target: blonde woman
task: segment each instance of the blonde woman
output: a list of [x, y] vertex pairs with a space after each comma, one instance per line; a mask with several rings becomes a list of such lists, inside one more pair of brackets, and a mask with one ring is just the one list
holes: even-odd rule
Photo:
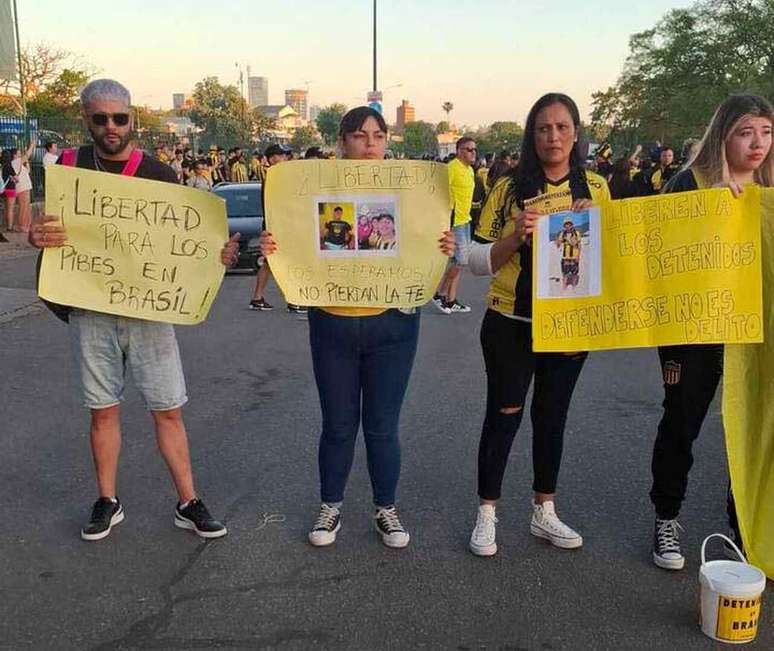
[[[28, 233], [30, 228], [32, 212], [31, 211], [31, 198], [32, 182], [29, 167], [29, 160], [36, 145], [36, 139], [32, 138], [27, 149], [23, 153], [18, 149], [11, 163], [16, 179], [15, 189], [16, 191], [16, 201], [19, 207], [19, 230], [24, 233]], [[12, 208], [9, 214], [9, 225], [12, 220]]]
[[[686, 492], [688, 475], [693, 462], [692, 445], [698, 435], [722, 373], [723, 345], [714, 344], [659, 347], [659, 353], [664, 379], [664, 412], [659, 426], [652, 459], [653, 482], [650, 496], [656, 511], [653, 560], [658, 567], [671, 570], [683, 569], [685, 560], [680, 548], [678, 516]], [[702, 140], [682, 171], [667, 184], [663, 192], [681, 192], [713, 187], [728, 187], [735, 196], [739, 196], [747, 185], [754, 183], [769, 187], [774, 185], [774, 154], [772, 150], [772, 131], [774, 127], [774, 109], [766, 99], [752, 95], [733, 95], [719, 106]], [[733, 503], [729, 500], [729, 519], [734, 536], [740, 541]]]

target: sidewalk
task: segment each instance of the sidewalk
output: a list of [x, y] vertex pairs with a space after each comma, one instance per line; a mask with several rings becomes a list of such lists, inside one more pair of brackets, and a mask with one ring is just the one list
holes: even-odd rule
[[[0, 271], [0, 323], [4, 323], [37, 310], [42, 306], [35, 291], [30, 289], [18, 289], [3, 287], [3, 276]], [[23, 233], [10, 233], [2, 232], [9, 242], [0, 242], [0, 263], [6, 263], [13, 264], [13, 260], [35, 256], [38, 252], [27, 243], [27, 235]]]

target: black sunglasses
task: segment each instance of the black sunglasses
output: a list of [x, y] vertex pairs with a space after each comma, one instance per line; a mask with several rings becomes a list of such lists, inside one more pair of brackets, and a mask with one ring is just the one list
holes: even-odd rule
[[464, 151], [469, 152], [476, 152], [478, 151], [477, 148], [473, 147], [475, 148], [460, 148]]
[[130, 117], [129, 113], [116, 113], [112, 114], [102, 113], [92, 113], [90, 118], [94, 125], [102, 127], [106, 126], [108, 124], [108, 120], [112, 119], [114, 125], [121, 127], [126, 126], [129, 122]]

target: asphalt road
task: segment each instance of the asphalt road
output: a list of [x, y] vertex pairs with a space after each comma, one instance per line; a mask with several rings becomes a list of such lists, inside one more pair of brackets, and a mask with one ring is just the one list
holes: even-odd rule
[[[173, 526], [174, 493], [153, 438], [149, 419], [135, 390], [126, 393], [119, 493], [127, 519], [100, 543], [83, 543], [77, 535], [96, 495], [87, 439], [87, 418], [77, 394], [66, 326], [33, 305], [0, 319], [1, 417], [0, 462], [0, 646], [4, 649], [171, 649], [225, 648], [460, 649], [716, 649], [698, 628], [698, 574], [700, 541], [711, 532], [724, 530], [725, 461], [717, 400], [696, 448], [696, 461], [682, 518], [687, 568], [675, 574], [654, 568], [650, 559], [653, 516], [648, 498], [650, 450], [660, 412], [660, 382], [656, 354], [649, 350], [592, 354], [577, 387], [568, 426], [558, 505], [565, 520], [584, 534], [584, 548], [568, 553], [530, 536], [530, 424], [525, 422], [515, 444], [498, 513], [498, 555], [484, 560], [467, 552], [467, 540], [475, 518], [475, 460], [484, 402], [483, 366], [477, 339], [487, 281], [465, 277], [461, 297], [474, 305], [472, 314], [449, 317], [424, 309], [420, 346], [402, 417], [403, 467], [398, 506], [413, 539], [405, 551], [385, 549], [371, 528], [370, 491], [361, 444], [350, 481], [339, 539], [333, 547], [315, 550], [305, 540], [318, 507], [316, 453], [319, 413], [307, 346], [307, 323], [279, 308], [270, 314], [247, 311], [253, 276], [229, 275], [207, 323], [178, 331], [191, 401], [185, 410], [199, 491], [213, 512], [227, 521], [230, 534], [209, 544]], [[0, 258], [0, 287], [31, 290], [34, 257]], [[747, 648], [774, 649], [774, 596], [766, 594], [758, 640]], [[284, 305], [272, 284], [268, 300]]]

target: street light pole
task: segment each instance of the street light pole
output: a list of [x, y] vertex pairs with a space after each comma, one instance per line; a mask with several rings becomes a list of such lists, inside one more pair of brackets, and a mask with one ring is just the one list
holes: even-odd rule
[[14, 24], [17, 49], [17, 54], [19, 71], [20, 97], [22, 109], [22, 117], [26, 119], [27, 113], [26, 107], [25, 84], [24, 72], [22, 62], [22, 48], [19, 35], [19, 29], [18, 12], [16, 0], [13, 1]]
[[376, 92], [378, 88], [377, 81], [377, 0], [373, 0], [373, 91]]

